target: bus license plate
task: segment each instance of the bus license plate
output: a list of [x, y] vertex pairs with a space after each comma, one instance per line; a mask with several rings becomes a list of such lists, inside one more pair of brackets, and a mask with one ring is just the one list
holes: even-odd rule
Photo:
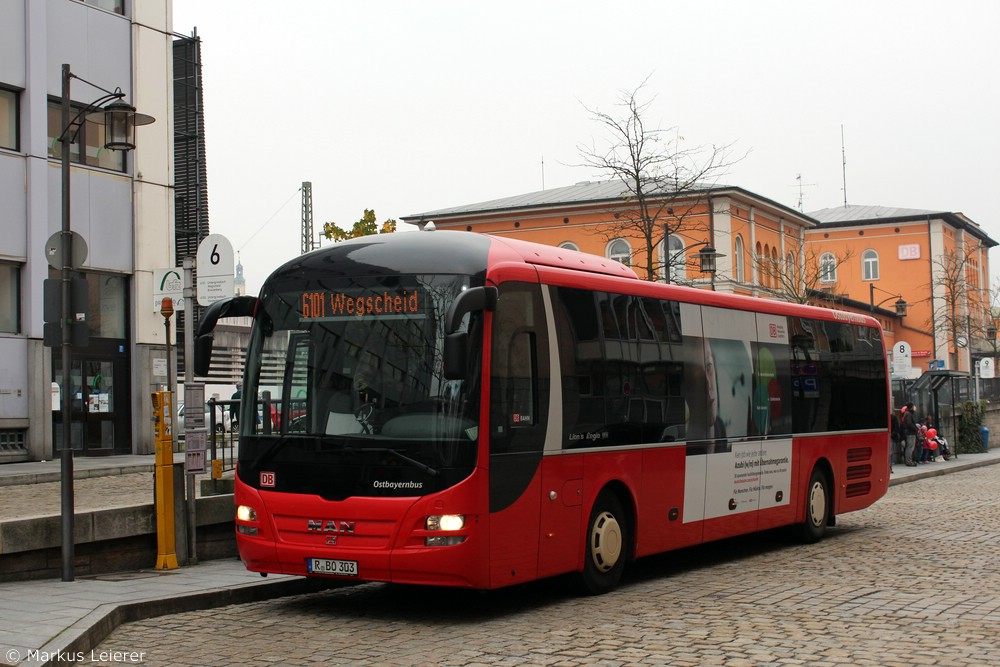
[[313, 558], [307, 560], [308, 571], [313, 574], [322, 574], [354, 577], [358, 576], [358, 566], [357, 561], [353, 561]]

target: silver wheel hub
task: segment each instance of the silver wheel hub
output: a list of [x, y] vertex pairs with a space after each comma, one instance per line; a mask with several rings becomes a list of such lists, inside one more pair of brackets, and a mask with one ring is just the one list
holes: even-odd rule
[[599, 571], [606, 572], [612, 569], [618, 562], [622, 554], [623, 541], [621, 527], [618, 521], [611, 513], [605, 511], [600, 513], [594, 522], [590, 537], [591, 556], [594, 564]]
[[817, 482], [812, 485], [810, 490], [809, 501], [809, 515], [808, 519], [812, 525], [818, 527], [823, 522], [827, 503], [826, 495], [824, 486], [821, 483]]

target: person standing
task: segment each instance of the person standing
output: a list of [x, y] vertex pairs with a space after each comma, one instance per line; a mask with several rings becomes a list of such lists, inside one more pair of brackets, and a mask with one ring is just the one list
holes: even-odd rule
[[891, 435], [889, 453], [889, 463], [890, 473], [893, 472], [893, 465], [897, 452], [900, 451], [903, 439], [902, 432], [902, 428], [900, 416], [896, 410], [891, 410], [890, 415]]
[[230, 415], [233, 430], [238, 430], [240, 406], [240, 403], [242, 395], [242, 382], [237, 382], [236, 387], [236, 391], [231, 395], [231, 401], [235, 401], [230, 404]]
[[914, 403], [908, 402], [904, 408], [902, 419], [902, 428], [905, 439], [904, 457], [905, 465], [910, 467], [918, 465], [913, 460], [914, 451], [918, 429], [915, 414]]

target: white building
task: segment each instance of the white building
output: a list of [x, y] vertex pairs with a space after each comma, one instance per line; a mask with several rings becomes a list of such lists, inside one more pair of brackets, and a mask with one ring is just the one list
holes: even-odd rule
[[44, 250], [47, 240], [61, 229], [61, 124], [62, 64], [69, 64], [73, 75], [70, 91], [75, 113], [104, 94], [99, 88], [124, 92], [124, 101], [157, 120], [136, 130], [136, 150], [125, 153], [105, 150], [99, 126], [86, 122], [72, 149], [70, 228], [84, 238], [89, 252], [80, 269], [88, 284], [90, 344], [74, 349], [71, 370], [73, 398], [73, 445], [79, 455], [152, 453], [150, 390], [166, 381], [164, 320], [152, 307], [152, 270], [174, 266], [172, 71], [171, 1], [163, 0], [0, 0], [0, 389], [0, 391], [0, 461], [53, 459], [61, 442], [59, 387], [62, 377], [60, 348], [43, 346], [43, 280], [61, 275], [49, 266]]

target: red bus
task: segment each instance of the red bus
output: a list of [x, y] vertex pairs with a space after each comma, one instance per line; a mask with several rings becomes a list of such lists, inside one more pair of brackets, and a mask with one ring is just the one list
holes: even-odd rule
[[[851, 313], [643, 281], [619, 262], [558, 248], [467, 232], [428, 231], [364, 237], [336, 244], [294, 259], [271, 274], [258, 297], [241, 296], [212, 305], [203, 316], [196, 343], [195, 372], [205, 374], [211, 359], [212, 331], [219, 317], [253, 315], [243, 393], [267, 404], [243, 401], [235, 488], [237, 543], [242, 560], [251, 571], [488, 589], [574, 572], [590, 593], [615, 588], [627, 563], [641, 556], [781, 526], [794, 526], [806, 541], [819, 540], [838, 514], [867, 507], [887, 492], [889, 472], [889, 386], [884, 341], [877, 320]], [[255, 410], [280, 417], [257, 422]]]

